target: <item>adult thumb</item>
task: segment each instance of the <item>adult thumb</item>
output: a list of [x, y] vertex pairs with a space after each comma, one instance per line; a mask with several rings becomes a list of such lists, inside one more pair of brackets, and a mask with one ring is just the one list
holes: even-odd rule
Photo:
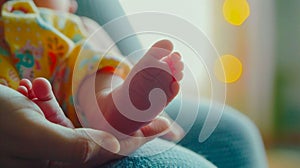
[[106, 157], [100, 155], [108, 152], [113, 153], [118, 153], [120, 150], [120, 144], [116, 137], [106, 132], [97, 130], [84, 128], [78, 128], [80, 129], [75, 129], [75, 132], [80, 136], [87, 140], [87, 144], [83, 144], [86, 142], [82, 142], [82, 146], [83, 146], [87, 145], [87, 149], [86, 153], [83, 157], [83, 159], [82, 159], [84, 163], [89, 161], [92, 158], [99, 157], [99, 159], [102, 159]]
[[54, 161], [58, 161], [66, 163], [75, 163], [82, 164], [86, 162], [91, 158], [97, 156], [101, 161], [101, 156], [108, 151], [112, 153], [117, 153], [120, 149], [120, 145], [118, 140], [112, 135], [108, 133], [103, 131], [85, 128], [81, 128], [75, 129], [69, 128], [56, 124], [52, 123], [41, 117], [38, 117], [33, 120], [30, 118], [14, 124], [19, 126], [17, 128], [22, 128], [21, 133], [17, 134], [21, 137], [15, 139], [23, 139], [19, 141], [12, 146], [13, 150], [17, 154], [21, 156], [26, 156], [27, 159], [49, 160]]

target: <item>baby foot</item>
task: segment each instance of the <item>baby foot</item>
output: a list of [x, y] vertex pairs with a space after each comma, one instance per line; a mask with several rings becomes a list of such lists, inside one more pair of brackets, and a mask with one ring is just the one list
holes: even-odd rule
[[135, 65], [122, 85], [114, 90], [111, 94], [110, 101], [114, 103], [107, 103], [107, 101], [98, 101], [100, 108], [104, 102], [111, 105], [111, 109], [104, 112], [104, 116], [109, 123], [117, 130], [128, 135], [134, 132], [154, 119], [168, 104], [177, 94], [179, 90], [179, 86], [178, 82], [183, 78], [183, 63], [180, 54], [176, 52], [172, 52], [173, 48], [172, 43], [166, 40], [162, 40], [153, 45], [141, 60]]
[[[150, 93], [153, 89], [158, 88], [162, 90], [166, 96], [167, 100], [163, 106], [165, 107], [177, 94], [179, 90], [178, 80], [179, 81], [182, 79], [183, 75], [182, 76], [183, 65], [180, 54], [176, 52], [172, 53], [173, 45], [168, 40], [163, 40], [153, 45], [145, 55], [133, 68], [125, 81], [121, 92], [128, 90], [129, 97], [134, 106], [138, 109], [142, 110], [146, 110], [150, 108], [152, 102], [149, 101]], [[154, 97], [156, 100], [160, 95], [153, 95], [158, 97]], [[158, 114], [153, 114], [154, 117]]]
[[33, 101], [39, 106], [48, 121], [64, 126], [73, 128], [74, 127], [70, 120], [65, 116], [56, 99], [52, 91], [52, 89], [50, 83], [44, 78], [35, 78], [32, 83], [27, 79], [22, 79], [17, 90], [22, 94], [27, 97]]

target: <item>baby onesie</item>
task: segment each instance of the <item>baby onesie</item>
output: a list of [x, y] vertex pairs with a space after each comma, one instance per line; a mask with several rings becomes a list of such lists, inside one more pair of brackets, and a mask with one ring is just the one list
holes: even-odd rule
[[21, 78], [25, 78], [32, 80], [37, 77], [44, 77], [50, 80], [56, 97], [66, 114], [76, 126], [80, 126], [74, 108], [74, 98], [80, 85], [87, 76], [94, 74], [100, 71], [114, 74], [125, 78], [130, 70], [129, 64], [124, 61], [124, 58], [119, 56], [100, 52], [90, 46], [87, 42], [88, 35], [81, 20], [78, 16], [68, 13], [63, 13], [44, 8], [37, 8], [32, 1], [22, 0], [24, 1], [9, 1], [4, 4], [2, 8], [2, 17], [0, 21], [0, 34], [4, 37], [0, 44], [0, 83], [8, 86], [14, 89], [18, 88], [18, 83]]

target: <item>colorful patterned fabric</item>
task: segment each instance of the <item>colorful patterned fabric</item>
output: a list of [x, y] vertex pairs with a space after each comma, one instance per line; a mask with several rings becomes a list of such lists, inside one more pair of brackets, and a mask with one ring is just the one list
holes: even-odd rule
[[89, 75], [94, 74], [99, 70], [115, 74], [125, 78], [131, 68], [121, 59], [124, 57], [118, 57], [114, 55], [104, 54], [90, 47], [86, 40], [88, 35], [79, 17], [69, 13], [62, 13], [48, 9], [42, 8], [37, 8], [32, 1], [9, 1], [2, 6], [2, 17], [0, 21], [1, 30], [0, 33], [3, 34], [0, 45], [0, 62], [1, 70], [0, 83], [15, 89], [18, 87], [18, 82], [21, 78], [25, 78], [32, 80], [37, 77], [45, 77], [51, 81], [56, 96], [60, 104], [64, 109], [67, 114], [76, 125], [79, 126], [73, 104], [73, 98], [80, 84]]

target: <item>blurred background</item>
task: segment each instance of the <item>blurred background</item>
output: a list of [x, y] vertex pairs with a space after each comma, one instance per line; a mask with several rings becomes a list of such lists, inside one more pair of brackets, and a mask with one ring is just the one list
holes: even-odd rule
[[[259, 128], [263, 137], [268, 156], [269, 162], [271, 168], [282, 167], [299, 167], [300, 163], [300, 57], [300, 11], [298, 8], [300, 4], [299, 0], [282, 1], [278, 0], [265, 0], [261, 1], [253, 0], [192, 0], [186, 1], [162, 0], [153, 0], [149, 1], [139, 0], [120, 0], [121, 3], [126, 13], [131, 14], [148, 11], [153, 11], [172, 14], [187, 21], [201, 30], [213, 45], [220, 56], [230, 55], [237, 59], [240, 66], [233, 62], [230, 63], [231, 67], [237, 67], [234, 71], [239, 72], [232, 81], [222, 81], [226, 87], [226, 104], [232, 106], [248, 116]], [[210, 77], [205, 70], [205, 62], [201, 61], [197, 62], [193, 57], [193, 53], [190, 48], [185, 45], [177, 39], [171, 39], [175, 44], [175, 50], [179, 50], [182, 54], [186, 65], [194, 72], [201, 96], [210, 98]], [[138, 35], [143, 45], [147, 49], [153, 42], [165, 37], [162, 35], [150, 33], [145, 33]], [[196, 96], [194, 91], [184, 88], [183, 91], [191, 96]], [[241, 15], [240, 19], [233, 17], [231, 12]], [[226, 65], [223, 70], [226, 71]], [[205, 54], [200, 56], [205, 57]]]

